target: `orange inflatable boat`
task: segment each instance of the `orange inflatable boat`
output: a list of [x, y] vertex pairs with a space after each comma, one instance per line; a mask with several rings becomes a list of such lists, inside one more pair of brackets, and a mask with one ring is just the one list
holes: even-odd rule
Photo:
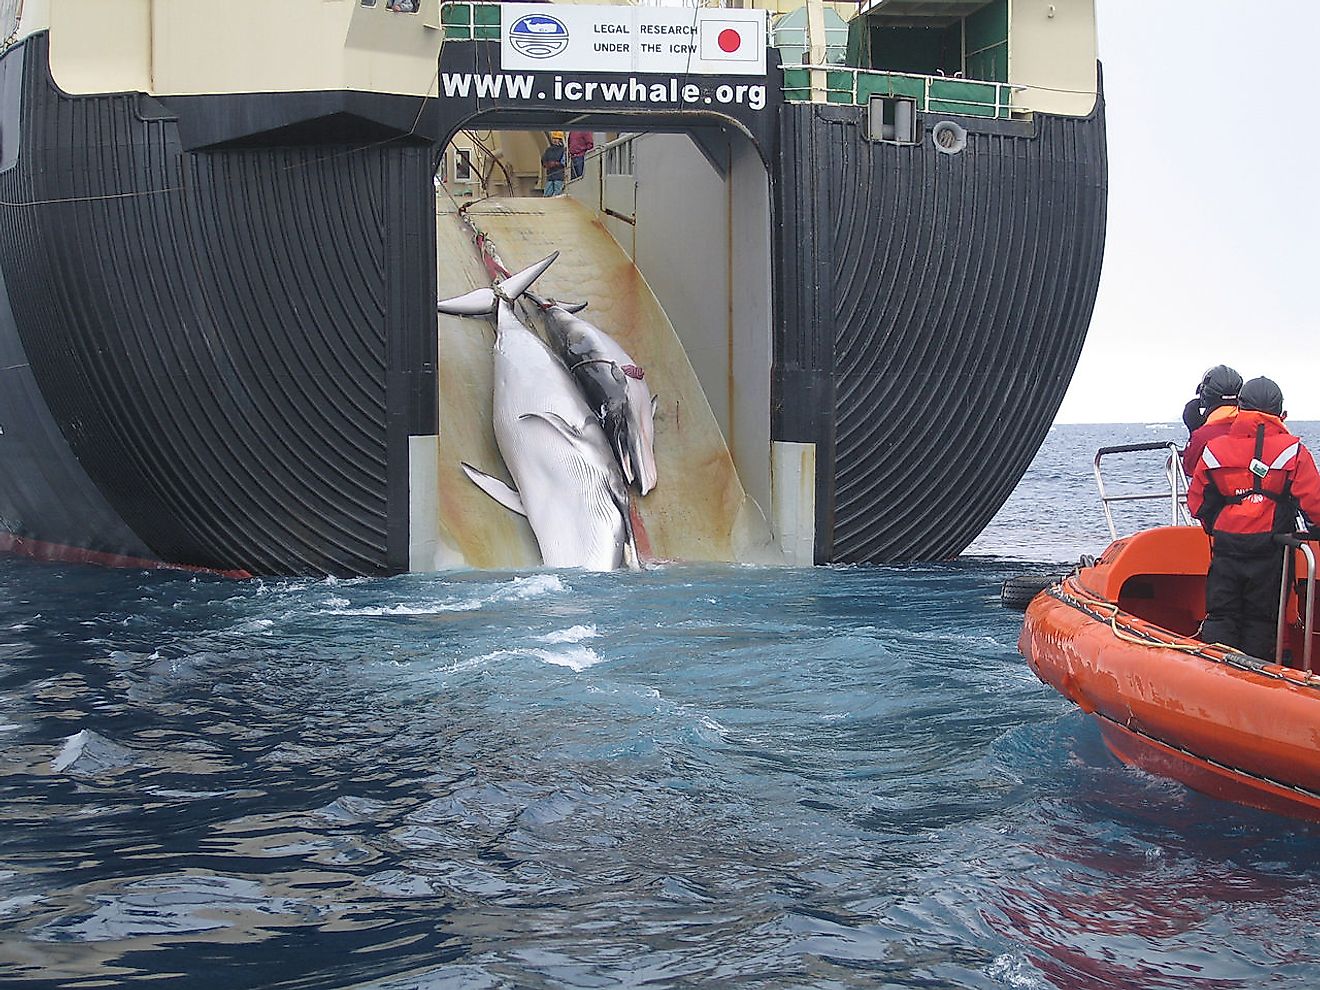
[[1175, 779], [1209, 795], [1285, 815], [1320, 821], [1320, 675], [1310, 672], [1311, 653], [1320, 651], [1311, 619], [1314, 568], [1306, 582], [1308, 553], [1295, 540], [1287, 572], [1281, 547], [1280, 590], [1289, 596], [1280, 627], [1284, 664], [1251, 657], [1193, 638], [1204, 615], [1204, 585], [1210, 557], [1208, 539], [1198, 526], [1170, 526], [1142, 531], [1112, 543], [1097, 562], [1089, 562], [1036, 595], [1028, 604], [1018, 647], [1038, 677], [1096, 718], [1108, 748], [1123, 762]]

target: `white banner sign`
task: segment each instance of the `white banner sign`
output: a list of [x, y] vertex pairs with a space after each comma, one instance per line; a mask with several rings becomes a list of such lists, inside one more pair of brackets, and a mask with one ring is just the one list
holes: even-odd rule
[[761, 10], [501, 3], [501, 69], [510, 69], [613, 73], [617, 72], [681, 74], [765, 75], [767, 11]]

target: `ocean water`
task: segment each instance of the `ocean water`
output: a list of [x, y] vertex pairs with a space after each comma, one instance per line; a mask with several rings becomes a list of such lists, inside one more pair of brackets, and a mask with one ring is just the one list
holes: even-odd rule
[[1116, 763], [1086, 716], [1038, 683], [1014, 649], [1021, 616], [998, 605], [1003, 578], [1101, 550], [1108, 538], [1089, 474], [1096, 445], [1180, 436], [1172, 426], [1126, 427], [1056, 427], [1016, 495], [963, 559], [944, 565], [811, 570], [674, 565], [637, 574], [473, 573], [349, 581], [251, 580], [57, 566], [0, 558], [0, 983], [6, 987], [425, 988], [805, 987], [1038, 988], [1309, 988], [1320, 984], [1320, 829], [1215, 801]]

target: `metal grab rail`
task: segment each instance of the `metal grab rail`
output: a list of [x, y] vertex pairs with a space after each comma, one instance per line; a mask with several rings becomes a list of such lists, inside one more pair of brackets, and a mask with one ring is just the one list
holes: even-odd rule
[[[1193, 521], [1186, 507], [1187, 479], [1183, 469], [1178, 445], [1170, 441], [1111, 446], [1098, 449], [1094, 461], [1094, 472], [1103, 510], [1112, 540], [1117, 540], [1118, 536], [1110, 504], [1114, 502], [1146, 501], [1166, 499], [1170, 500], [1170, 525], [1192, 525]], [[1106, 495], [1101, 467], [1102, 457], [1113, 454], [1147, 451], [1167, 449], [1169, 456], [1164, 469], [1169, 490], [1167, 494], [1163, 492], [1122, 495]]]
[[1284, 534], [1275, 536], [1275, 541], [1284, 547], [1275, 657], [1277, 662], [1282, 662], [1286, 628], [1286, 608], [1290, 587], [1294, 577], [1292, 549], [1300, 549], [1307, 561], [1306, 598], [1303, 625], [1303, 671], [1310, 673], [1312, 669], [1312, 635], [1314, 624], [1316, 570], [1316, 555], [1307, 542], [1294, 536]]
[[[800, 64], [788, 63], [780, 65], [785, 77], [783, 89], [795, 93], [812, 91], [811, 73], [825, 73], [826, 77], [818, 82], [826, 95], [826, 102], [865, 105], [866, 101], [857, 95], [863, 80], [876, 84], [867, 88], [867, 94], [915, 100], [919, 111], [1007, 119], [1013, 113], [1012, 98], [1014, 93], [1028, 89], [1025, 85], [971, 78], [899, 72], [882, 69], [868, 69], [842, 64], [820, 64], [804, 62]], [[803, 85], [790, 84], [793, 73], [806, 73], [808, 78]], [[810, 102], [791, 96], [785, 96], [789, 102]], [[846, 88], [839, 88], [840, 82], [847, 76]], [[884, 80], [885, 86], [877, 85]]]

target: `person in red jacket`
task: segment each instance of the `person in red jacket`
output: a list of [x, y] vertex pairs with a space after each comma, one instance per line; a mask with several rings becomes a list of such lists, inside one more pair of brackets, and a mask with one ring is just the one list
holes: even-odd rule
[[1205, 444], [1213, 437], [1227, 433], [1238, 411], [1237, 405], [1238, 393], [1243, 383], [1242, 375], [1227, 365], [1218, 365], [1207, 370], [1197, 388], [1197, 396], [1184, 407], [1183, 420], [1189, 431], [1189, 440], [1182, 453], [1184, 472], [1189, 479], [1192, 475]]
[[1248, 381], [1239, 391], [1239, 412], [1228, 432], [1207, 441], [1193, 472], [1188, 493], [1188, 507], [1212, 536], [1212, 556], [1206, 583], [1206, 618], [1199, 633], [1201, 640], [1224, 644], [1261, 659], [1274, 659], [1282, 560], [1282, 550], [1273, 540], [1274, 534], [1294, 532], [1320, 523], [1320, 474], [1308, 449], [1284, 427], [1283, 395], [1275, 382], [1263, 377]]
[[582, 177], [584, 171], [586, 154], [594, 149], [594, 137], [591, 131], [570, 131], [568, 137], [568, 149], [571, 165], [571, 177], [575, 179]]

